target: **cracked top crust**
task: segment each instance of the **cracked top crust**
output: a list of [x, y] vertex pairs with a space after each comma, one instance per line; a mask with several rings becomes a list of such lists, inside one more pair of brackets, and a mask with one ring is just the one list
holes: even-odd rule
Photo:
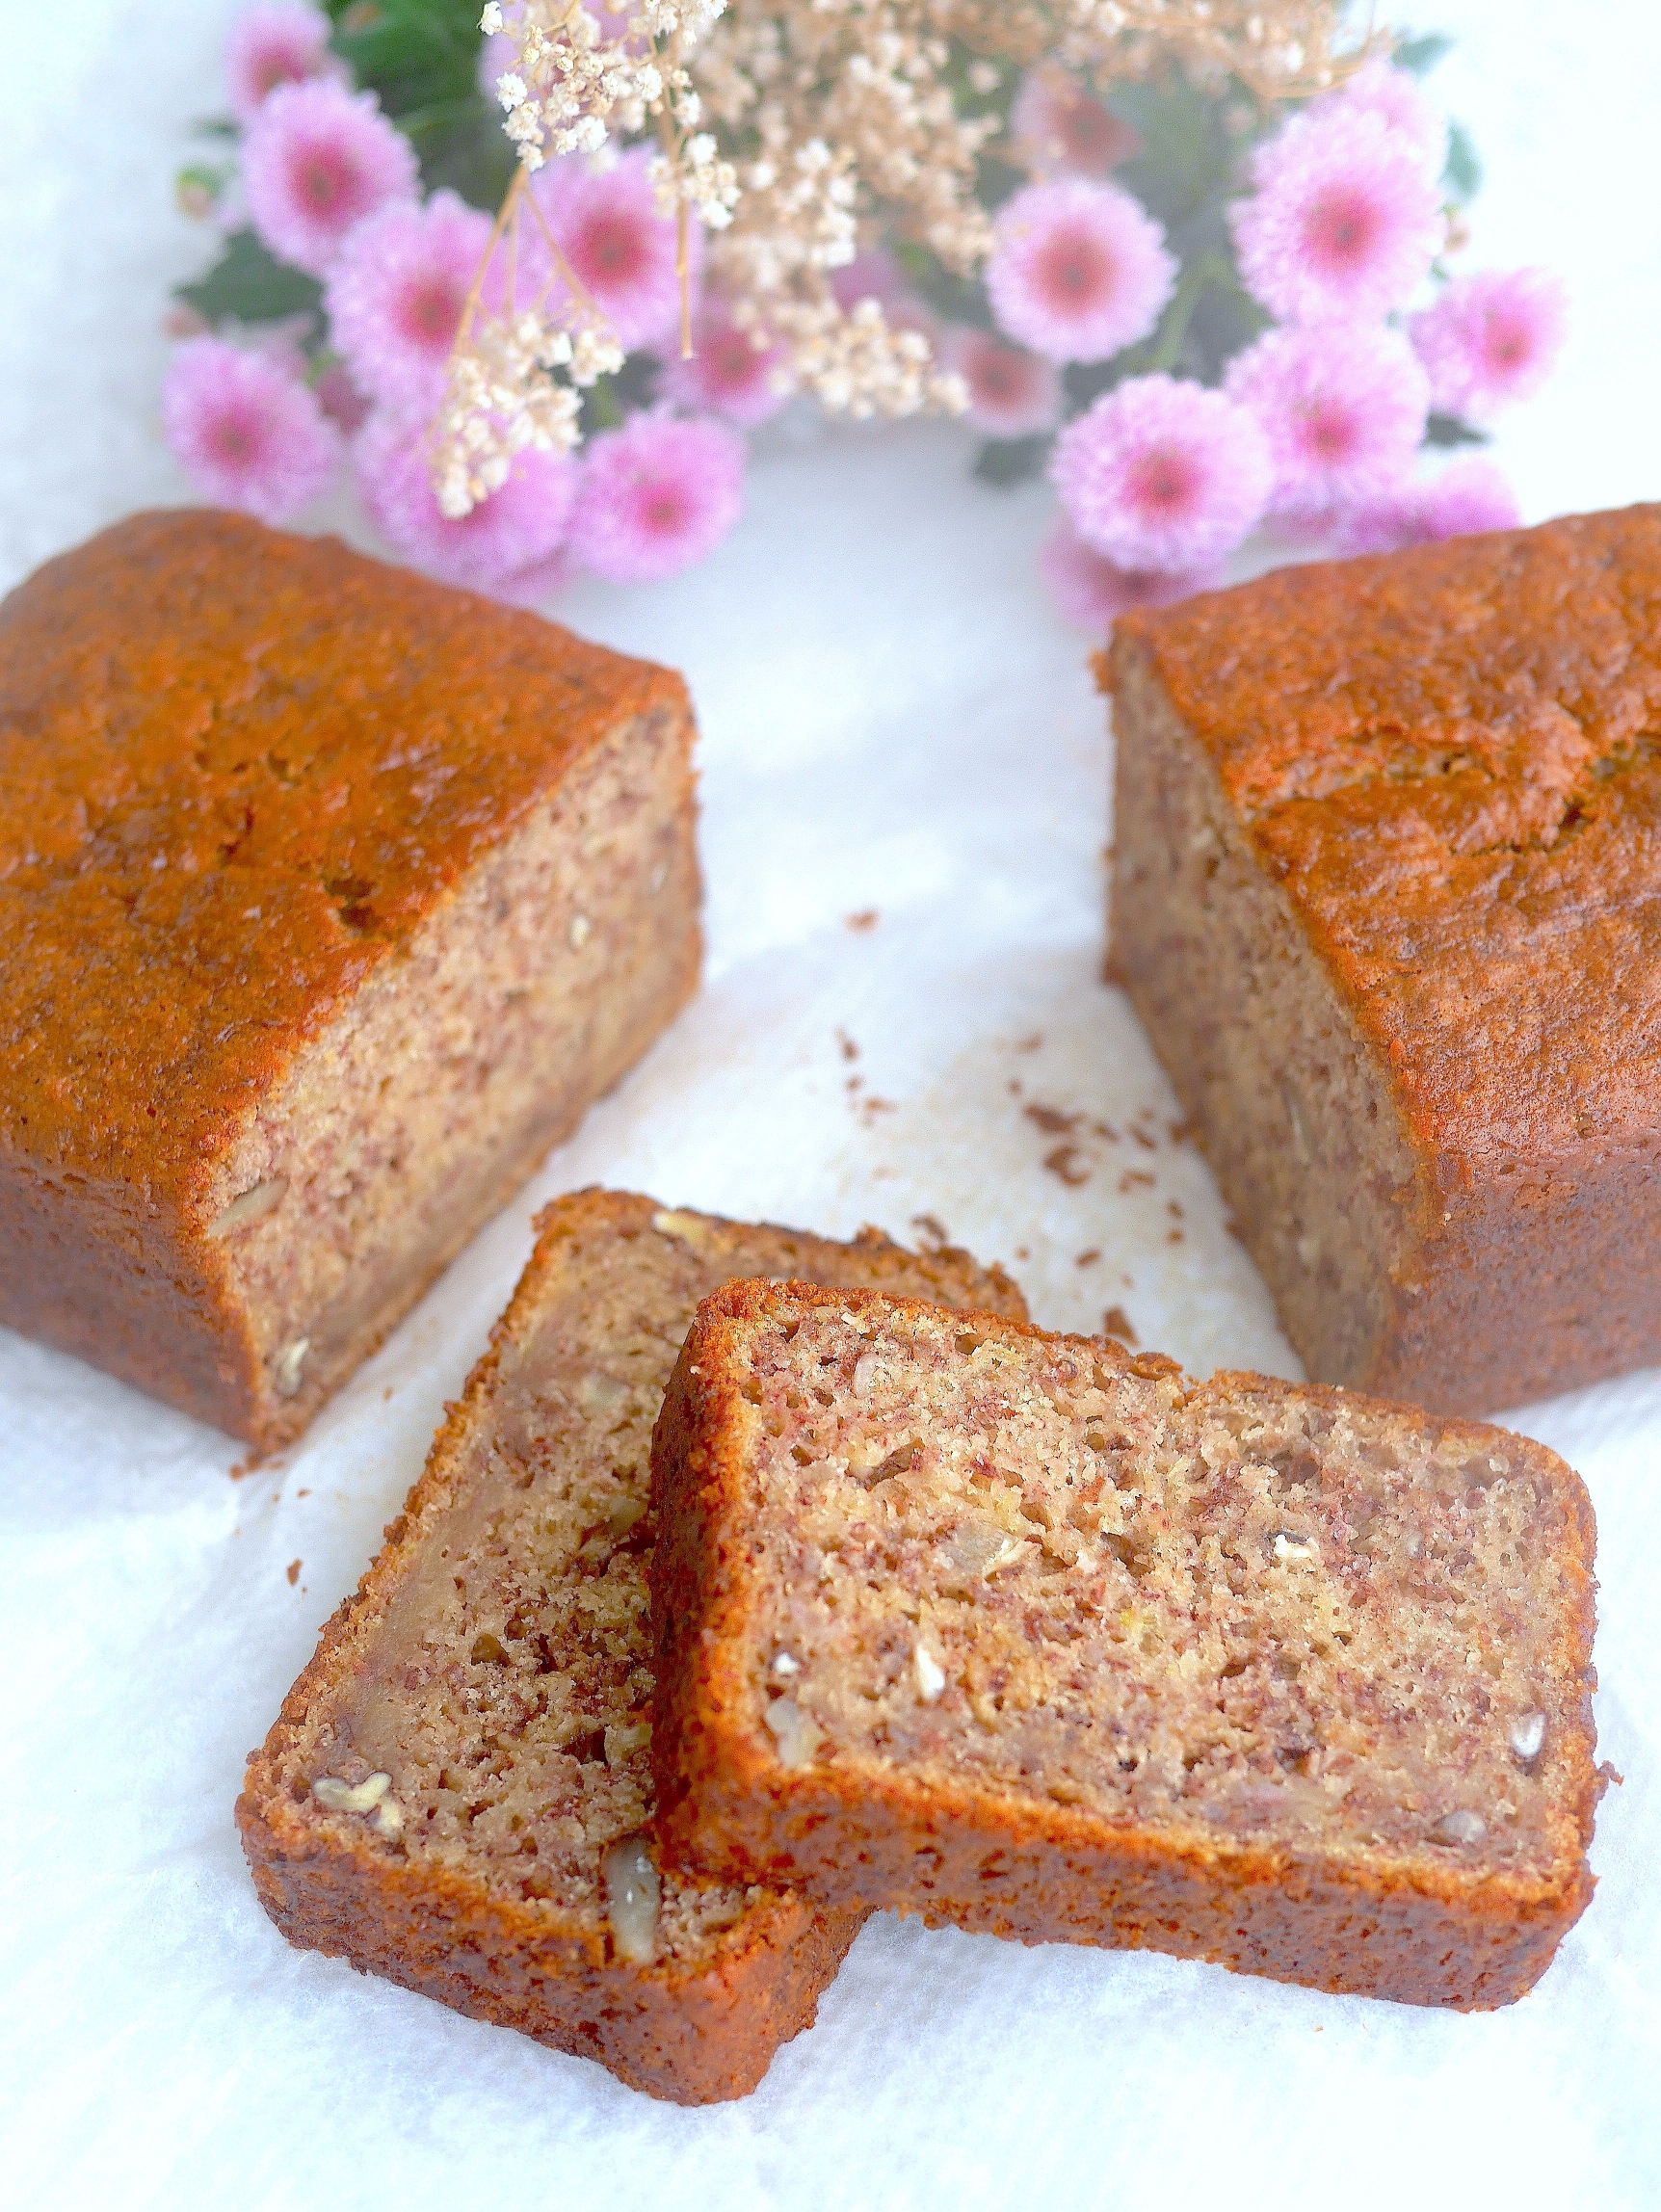
[[678, 676], [587, 644], [547, 621], [361, 557], [335, 540], [290, 537], [230, 514], [185, 510], [138, 514], [40, 568], [0, 606], [0, 1140], [52, 1172], [117, 1176], [139, 1156], [153, 1183], [177, 1181], [380, 962], [399, 951], [448, 889], [560, 783], [574, 761], [623, 719], [685, 700]]
[[1647, 505], [1367, 559], [1286, 568], [1246, 586], [1121, 619], [1102, 674], [1116, 694], [1146, 671], [1209, 755], [1261, 865], [1281, 883], [1314, 947], [1385, 1059], [1419, 1132], [1433, 1147], [1503, 1172], [1509, 1161], [1571, 1153], [1586, 1143], [1649, 1148], [1661, 1066], [1661, 506]]

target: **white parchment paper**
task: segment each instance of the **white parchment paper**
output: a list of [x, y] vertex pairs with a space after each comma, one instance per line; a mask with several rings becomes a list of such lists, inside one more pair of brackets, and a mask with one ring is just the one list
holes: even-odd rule
[[[686, 667], [700, 706], [711, 957], [703, 995], [283, 1461], [236, 1482], [227, 1442], [61, 1356], [0, 1334], [0, 2188], [20, 2206], [732, 2208], [1138, 2207], [1652, 2207], [1661, 2202], [1660, 1833], [1661, 1374], [1636, 1375], [1514, 1416], [1584, 1470], [1600, 1514], [1602, 1751], [1625, 1776], [1599, 1815], [1596, 1901], [1536, 1992], [1502, 2014], [1466, 2018], [1321, 1996], [1153, 1957], [1007, 1945], [880, 1917], [863, 1932], [819, 2017], [746, 2103], [692, 2113], [650, 2102], [599, 2070], [284, 1945], [256, 1908], [229, 1820], [244, 1758], [378, 1540], [524, 1259], [537, 1202], [593, 1179], [843, 1234], [869, 1218], [904, 1235], [918, 1214], [1016, 1269], [1046, 1324], [1095, 1328], [1110, 1305], [1189, 1365], [1296, 1366], [1124, 1002], [1098, 981], [1108, 745], [1078, 641], [1049, 616], [1030, 566], [1045, 503], [969, 487], [962, 439], [943, 429], [828, 438], [780, 430], [754, 469], [748, 520], [708, 566], [657, 592], [581, 591], [561, 611], [580, 628]], [[90, 0], [66, 13], [0, 0], [1, 583], [130, 508], [183, 492], [156, 434], [160, 301], [206, 246], [168, 201], [187, 119], [215, 110], [224, 0]], [[1559, 382], [1499, 442], [1533, 516], [1661, 493], [1651, 407], [1661, 329], [1661, 223], [1650, 106], [1661, 72], [1661, 20], [1644, 1], [1569, 12], [1541, 0], [1451, 0], [1433, 13], [1464, 40], [1437, 82], [1489, 158], [1480, 258], [1552, 261], [1576, 284], [1576, 338]], [[1063, 1181], [1031, 1105], [1085, 1116]]]

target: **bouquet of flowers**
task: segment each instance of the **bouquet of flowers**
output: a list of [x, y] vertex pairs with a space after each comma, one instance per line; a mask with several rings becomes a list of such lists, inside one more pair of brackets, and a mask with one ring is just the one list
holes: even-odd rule
[[713, 549], [741, 513], [747, 434], [791, 400], [858, 418], [953, 414], [976, 439], [975, 473], [992, 487], [1047, 472], [1061, 505], [1042, 563], [1065, 613], [1094, 631], [1129, 604], [1171, 599], [1214, 582], [1248, 535], [1264, 528], [1289, 546], [1369, 550], [1515, 522], [1515, 499], [1493, 463], [1476, 451], [1494, 413], [1539, 387], [1563, 338], [1563, 288], [1543, 271], [1458, 273], [1477, 162], [1421, 85], [1445, 41], [1373, 40], [1340, 52], [1337, 0], [637, 0], [620, 10], [564, 0], [262, 0], [236, 22], [225, 60], [232, 118], [202, 126], [210, 152], [180, 174], [179, 200], [223, 232], [216, 265], [178, 294], [164, 413], [169, 441], [199, 492], [278, 523], [296, 517], [349, 465], [368, 517], [402, 557], [442, 578], [532, 603], [580, 569], [626, 583], [664, 577]]

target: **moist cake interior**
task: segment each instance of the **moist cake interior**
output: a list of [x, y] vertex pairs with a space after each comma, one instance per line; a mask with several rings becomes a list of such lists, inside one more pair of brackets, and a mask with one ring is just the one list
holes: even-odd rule
[[1554, 1655], [1579, 1600], [1558, 1557], [1576, 1505], [1517, 1438], [1240, 1376], [1194, 1386], [1159, 1358], [1129, 1361], [1091, 1341], [989, 1334], [940, 1317], [885, 1320], [822, 1305], [754, 1325], [742, 1387], [753, 1578], [739, 1653], [779, 1759], [1049, 1798], [1134, 1827], [1383, 1861], [1463, 1860], [1535, 1874], [1579, 1845], [1552, 1777], [1556, 1748], [1572, 1740], [1583, 1687]]

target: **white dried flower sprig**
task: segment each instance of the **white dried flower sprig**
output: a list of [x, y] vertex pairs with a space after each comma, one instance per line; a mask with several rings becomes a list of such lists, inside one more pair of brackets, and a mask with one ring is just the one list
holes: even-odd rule
[[876, 299], [863, 299], [844, 313], [833, 299], [812, 302], [785, 299], [772, 303], [770, 329], [790, 342], [792, 379], [829, 409], [859, 419], [906, 417], [925, 411], [957, 414], [968, 405], [968, 391], [960, 376], [939, 371], [929, 339], [917, 329], [892, 328]]
[[[528, 171], [517, 171], [493, 229], [490, 246], [468, 292], [448, 365], [445, 394], [433, 429], [432, 467], [436, 501], [443, 515], [458, 520], [505, 483], [515, 456], [528, 448], [569, 452], [579, 440], [580, 390], [622, 367], [624, 353], [575, 277], [524, 184]], [[518, 227], [527, 205], [540, 227], [554, 269], [540, 298], [521, 308], [514, 301]], [[481, 310], [486, 278], [499, 252], [507, 269], [504, 306], [493, 315]], [[551, 301], [556, 284], [560, 287], [559, 306]]]
[[725, 0], [644, 0], [622, 38], [606, 36], [597, 18], [577, 0], [522, 0], [506, 13], [499, 0], [488, 0], [480, 20], [486, 35], [510, 34], [517, 45], [516, 67], [500, 75], [495, 92], [508, 115], [505, 127], [524, 167], [535, 171], [552, 156], [598, 152], [614, 134], [636, 135], [653, 118], [669, 114], [678, 133], [696, 128], [699, 107], [684, 60], [720, 14]]

